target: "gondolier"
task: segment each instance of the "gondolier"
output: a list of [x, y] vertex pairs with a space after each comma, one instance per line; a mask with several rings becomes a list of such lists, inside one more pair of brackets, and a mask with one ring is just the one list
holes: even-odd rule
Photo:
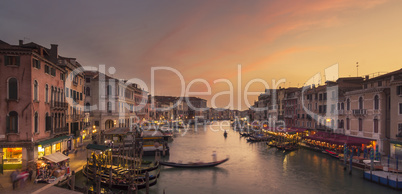
[[213, 151], [212, 158], [213, 156], [213, 162], [216, 162], [217, 160], [217, 156], [216, 151]]

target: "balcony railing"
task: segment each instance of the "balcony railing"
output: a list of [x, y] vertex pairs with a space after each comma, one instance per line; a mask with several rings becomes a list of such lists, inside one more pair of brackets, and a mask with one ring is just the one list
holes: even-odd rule
[[354, 109], [353, 111], [353, 115], [356, 116], [363, 116], [367, 114], [367, 110], [365, 109]]
[[345, 110], [336, 110], [335, 114], [336, 113], [339, 115], [344, 115], [345, 114]]
[[55, 134], [66, 133], [70, 132], [69, 131], [67, 126], [65, 127], [55, 128], [54, 131]]
[[64, 102], [52, 102], [51, 104], [51, 108], [56, 109], [67, 109], [68, 107], [68, 103]]

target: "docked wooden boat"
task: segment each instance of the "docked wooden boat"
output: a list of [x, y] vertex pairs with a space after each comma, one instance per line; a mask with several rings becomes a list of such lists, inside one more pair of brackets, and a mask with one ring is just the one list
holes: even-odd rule
[[243, 137], [249, 137], [252, 136], [248, 133], [241, 133], [239, 134]]
[[339, 159], [339, 155], [338, 154], [327, 149], [324, 151], [322, 152], [325, 153], [335, 158]]
[[[143, 167], [137, 167], [135, 170], [137, 172], [142, 174], [143, 173], [151, 171], [158, 169], [160, 163], [158, 162], [160, 161], [154, 161], [156, 162], [152, 164], [154, 165], [151, 165]], [[135, 171], [133, 170], [135, 169], [128, 169], [121, 167], [116, 166], [112, 166], [112, 169], [113, 173], [120, 174], [124, 173], [128, 171]], [[107, 167], [102, 167], [101, 166], [102, 170], [106, 170], [110, 168], [110, 165], [105, 166]], [[89, 165], [90, 168], [93, 168], [93, 165]]]
[[[130, 182], [131, 181], [126, 181], [119, 179], [112, 179], [112, 185], [111, 185], [113, 189], [126, 190], [128, 190], [129, 187], [134, 184], [139, 189], [137, 190], [146, 188], [146, 184], [145, 179], [141, 180], [137, 179]], [[159, 175], [159, 173], [158, 172], [158, 176], [150, 176], [149, 179], [149, 185], [150, 187], [156, 185], [157, 183], [157, 179]], [[104, 186], [109, 186], [109, 179], [107, 178], [101, 177], [100, 183]], [[92, 182], [93, 180], [93, 176], [89, 176], [84, 170], [83, 172], [84, 176], [87, 176]]]
[[172, 167], [181, 168], [199, 168], [214, 167], [223, 163], [229, 160], [229, 158], [226, 158], [226, 159], [214, 162], [210, 162], [206, 163], [202, 162], [189, 163], [185, 164], [181, 163], [168, 162], [164, 162], [160, 161], [160, 165], [168, 166]]
[[296, 145], [286, 145], [288, 146], [284, 146], [283, 149], [283, 150], [288, 151], [294, 151], [298, 149], [298, 146]]
[[[127, 172], [124, 174], [117, 174], [112, 171], [112, 181], [115, 182], [122, 182], [122, 180], [129, 179], [129, 177], [133, 178], [134, 181], [145, 181], [146, 179], [145, 174], [140, 174], [136, 176], [132, 175], [132, 173], [131, 172]], [[98, 170], [97, 173], [100, 177], [101, 175], [101, 179], [106, 179], [104, 180], [109, 181], [110, 179], [110, 171], [106, 169], [104, 170]], [[84, 176], [88, 176], [89, 179], [92, 180], [94, 175], [93, 170], [93, 168], [87, 168], [87, 166], [86, 164], [83, 168], [83, 172]], [[149, 175], [149, 180], [152, 180], [158, 178], [160, 174], [160, 168], [156, 173], [152, 174]]]

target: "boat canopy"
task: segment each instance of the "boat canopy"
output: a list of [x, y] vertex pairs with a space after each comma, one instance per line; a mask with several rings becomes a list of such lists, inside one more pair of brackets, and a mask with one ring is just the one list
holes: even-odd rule
[[42, 157], [44, 158], [55, 163], [60, 163], [58, 162], [64, 161], [69, 159], [69, 157], [59, 152], [58, 152], [48, 155]]
[[349, 146], [358, 146], [364, 144], [369, 145], [373, 140], [368, 139], [364, 138], [357, 137], [344, 135], [342, 134], [337, 134], [322, 132], [317, 132], [317, 133], [311, 136], [308, 136], [304, 138], [323, 142], [340, 145], [344, 145], [345, 144]]

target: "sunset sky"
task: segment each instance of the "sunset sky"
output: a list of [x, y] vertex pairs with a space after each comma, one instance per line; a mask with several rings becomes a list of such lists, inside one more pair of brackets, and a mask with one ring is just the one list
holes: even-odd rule
[[[165, 66], [177, 69], [183, 76], [187, 84], [197, 78], [204, 79], [211, 85], [212, 95], [198, 96], [208, 100], [211, 107], [211, 96], [220, 92], [229, 90], [228, 84], [222, 82], [214, 84], [214, 80], [227, 79], [233, 83], [234, 91], [234, 108], [243, 110], [247, 108], [243, 98], [243, 91], [247, 83], [253, 79], [263, 79], [272, 87], [272, 80], [287, 79], [281, 87], [301, 86], [312, 76], [330, 66], [339, 63], [339, 76], [356, 76], [356, 62], [359, 62], [359, 76], [379, 72], [389, 72], [402, 68], [402, 1], [394, 0], [327, 0], [304, 0], [296, 1], [282, 0], [248, 1], [241, 0], [213, 1], [202, 0], [194, 1], [155, 1], [141, 1], [60, 1], [0, 1], [0, 39], [11, 44], [18, 44], [18, 40], [22, 39], [26, 42], [34, 42], [50, 48], [50, 44], [58, 44], [60, 56], [75, 57], [84, 66], [97, 66], [101, 64], [116, 68], [115, 77], [127, 79], [134, 78], [144, 80], [150, 91], [151, 83], [151, 67]], [[167, 71], [156, 71], [155, 95], [180, 95], [180, 80], [174, 73]], [[241, 97], [241, 107], [237, 106], [238, 94], [238, 83], [237, 76], [238, 64], [242, 64]], [[215, 106], [222, 107], [228, 104], [229, 95], [222, 95], [216, 99]], [[198, 82], [189, 91], [198, 92], [206, 91], [205, 85]], [[264, 84], [252, 84], [250, 91], [264, 92]], [[257, 96], [250, 96], [248, 101], [252, 102]]]

